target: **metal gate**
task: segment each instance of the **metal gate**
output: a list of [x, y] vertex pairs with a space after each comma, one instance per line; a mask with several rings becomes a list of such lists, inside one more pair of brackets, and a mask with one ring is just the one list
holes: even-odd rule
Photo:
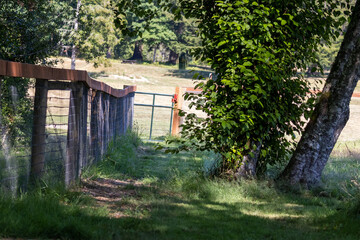
[[[138, 125], [140, 131], [140, 135], [144, 138], [148, 138], [150, 140], [154, 140], [154, 137], [163, 137], [167, 135], [171, 134], [172, 130], [173, 114], [174, 102], [174, 94], [149, 93], [147, 92], [135, 92], [135, 101], [134, 120]], [[152, 102], [152, 105], [147, 103]]]

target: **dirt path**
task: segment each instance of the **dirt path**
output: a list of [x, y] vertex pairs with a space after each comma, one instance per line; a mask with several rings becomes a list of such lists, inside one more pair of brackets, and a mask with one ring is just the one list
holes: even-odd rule
[[99, 178], [94, 180], [87, 179], [81, 180], [81, 187], [80, 191], [92, 197], [96, 202], [98, 206], [108, 207], [111, 217], [118, 218], [125, 216], [124, 211], [133, 209], [135, 206], [126, 200], [131, 197], [135, 198], [139, 197], [137, 190], [142, 187], [144, 187], [144, 185], [140, 183], [133, 180], [128, 180], [128, 181], [109, 179]]

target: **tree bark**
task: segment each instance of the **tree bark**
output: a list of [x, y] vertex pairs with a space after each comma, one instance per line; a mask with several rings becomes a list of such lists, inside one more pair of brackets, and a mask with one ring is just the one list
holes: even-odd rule
[[238, 179], [243, 179], [254, 178], [256, 175], [256, 169], [257, 163], [261, 149], [261, 142], [256, 142], [255, 144], [256, 148], [253, 150], [251, 150], [250, 154], [245, 155], [242, 160], [242, 161], [236, 171], [235, 176]]
[[155, 63], [156, 61], [156, 54], [158, 46], [155, 46], [154, 49], [153, 57], [153, 61], [151, 62]]
[[321, 96], [309, 121], [293, 155], [289, 163], [279, 178], [287, 181], [291, 184], [302, 184], [309, 188], [319, 184], [322, 172], [333, 148], [341, 132], [349, 118], [349, 104], [360, 75], [360, 1], [357, 1], [351, 17], [351, 21], [338, 54], [332, 67]]
[[186, 54], [184, 53], [182, 53], [179, 58], [179, 69], [181, 70], [186, 69], [187, 63]]
[[132, 60], [143, 61], [142, 50], [143, 50], [141, 41], [136, 41], [135, 44], [134, 53], [133, 51], [133, 56], [127, 60]]
[[169, 64], [176, 65], [177, 60], [179, 56], [179, 54], [178, 54], [172, 50], [170, 50], [170, 52], [168, 62]]

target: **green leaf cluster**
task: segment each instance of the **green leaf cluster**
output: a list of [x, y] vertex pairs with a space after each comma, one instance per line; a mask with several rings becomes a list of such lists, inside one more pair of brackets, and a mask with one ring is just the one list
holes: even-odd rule
[[[171, 11], [167, 11], [164, 4], [168, 1], [160, 2], [142, 0], [126, 1], [119, 0], [116, 12], [117, 16], [115, 23], [121, 30], [124, 37], [128, 43], [132, 44], [136, 43], [141, 45], [146, 53], [147, 50], [154, 50], [154, 52], [161, 47], [161, 48], [173, 53], [177, 59], [182, 52], [188, 54], [194, 47], [200, 45], [200, 40], [197, 34], [197, 24], [194, 18], [185, 19], [179, 10], [175, 16]], [[168, 3], [176, 6], [179, 2], [173, 0]], [[120, 43], [122, 44], [121, 48], [126, 48], [126, 43]]]
[[262, 174], [268, 165], [287, 160], [295, 146], [295, 136], [301, 134], [306, 119], [301, 116], [309, 116], [314, 100], [308, 101], [310, 85], [297, 70], [306, 68], [309, 63], [317, 62], [317, 52], [319, 45], [329, 43], [339, 35], [345, 19], [337, 17], [340, 13], [338, 0], [303, 0], [299, 1], [245, 0], [233, 1], [227, 0], [205, 1], [190, 1], [182, 0], [180, 7], [185, 15], [197, 18], [203, 46], [196, 51], [195, 55], [210, 63], [216, 74], [216, 78], [201, 82], [196, 86], [203, 91], [197, 96], [190, 94], [186, 95], [186, 99], [194, 101], [194, 107], [205, 112], [208, 117], [201, 119], [192, 114], [187, 114], [182, 134], [187, 138], [193, 140], [199, 150], [212, 150], [222, 155], [224, 160], [224, 169], [235, 168], [240, 165], [244, 156], [252, 155], [256, 147], [260, 143], [257, 171]]
[[[64, 24], [66, 4], [62, 1], [44, 0], [8, 0], [0, 2], [0, 41], [0, 59], [33, 64], [51, 64], [47, 57], [58, 54], [58, 48], [62, 38], [62, 34], [60, 26]], [[1, 120], [0, 125], [2, 133], [8, 136], [12, 145], [19, 144], [29, 143], [31, 139], [32, 123], [31, 100], [28, 95], [29, 79], [2, 77], [0, 87], [1, 103], [0, 101]]]
[[80, 9], [79, 22], [79, 28], [78, 32], [74, 33], [72, 40], [79, 50], [79, 57], [83, 58], [87, 61], [93, 63], [95, 67], [96, 67], [102, 64], [106, 65], [110, 65], [108, 59], [113, 55], [115, 46], [121, 41], [122, 37], [121, 33], [115, 26], [114, 19], [115, 17], [114, 8], [110, 1], [106, 0], [104, 1], [87, 0], [83, 1]]

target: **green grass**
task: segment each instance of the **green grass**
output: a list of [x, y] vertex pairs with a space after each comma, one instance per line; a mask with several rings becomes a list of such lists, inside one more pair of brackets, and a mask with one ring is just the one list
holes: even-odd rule
[[[220, 179], [208, 179], [204, 171], [217, 156], [211, 153], [183, 152], [177, 155], [170, 155], [154, 148], [156, 144], [152, 142], [141, 142], [136, 134], [130, 132], [127, 136], [120, 138], [112, 145], [103, 161], [83, 172], [84, 180], [99, 181], [99, 179], [113, 179], [121, 182], [103, 195], [108, 197], [121, 192], [120, 198], [109, 202], [93, 200], [89, 195], [83, 195], [78, 187], [69, 192], [59, 188], [40, 187], [16, 199], [4, 197], [0, 198], [0, 237], [85, 239], [360, 239], [360, 190], [353, 180], [355, 176], [359, 176], [359, 169], [357, 163], [350, 160], [342, 162], [342, 167], [338, 165], [340, 160], [333, 157], [324, 172], [324, 187], [315, 191], [283, 189], [271, 180], [257, 180], [237, 182], [230, 182]], [[350, 184], [346, 187], [352, 191], [351, 195], [341, 190], [341, 184], [336, 186], [336, 182]], [[113, 218], [115, 212], [119, 218]]]
[[44, 191], [33, 191], [23, 195], [19, 198], [13, 199], [4, 196], [0, 197], [0, 225], [1, 223], [0, 237], [29, 238], [37, 238], [46, 239], [50, 238], [57, 239], [111, 239], [121, 232], [119, 226], [125, 226], [129, 224], [127, 219], [122, 219], [116, 220], [108, 218], [108, 210], [105, 208], [97, 208], [91, 207], [92, 201], [90, 198], [75, 192], [64, 191], [60, 187], [55, 190], [47, 191], [49, 189], [41, 189]]

